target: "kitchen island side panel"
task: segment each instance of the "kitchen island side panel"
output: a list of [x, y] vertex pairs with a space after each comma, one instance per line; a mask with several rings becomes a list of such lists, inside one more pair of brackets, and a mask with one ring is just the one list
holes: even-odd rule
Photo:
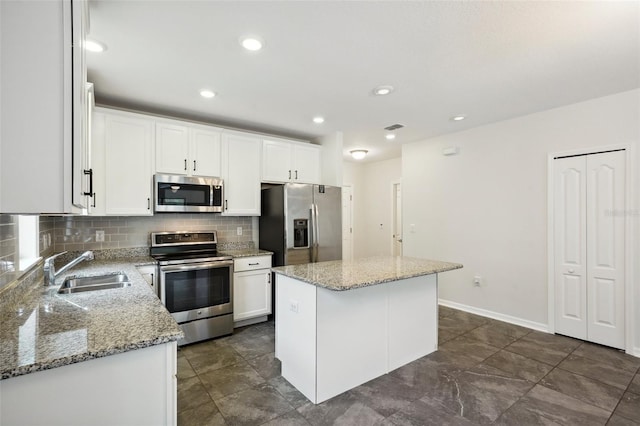
[[335, 291], [317, 287], [317, 399], [316, 403], [322, 402], [341, 393], [364, 383], [387, 372], [387, 350], [388, 332], [387, 295], [390, 289], [387, 285], [378, 285], [347, 291]]
[[311, 401], [316, 401], [316, 287], [279, 274], [276, 277], [276, 343], [275, 350], [276, 356], [281, 362], [282, 368], [281, 375]]
[[388, 295], [389, 334], [388, 371], [394, 370], [404, 365], [437, 350], [438, 335], [437, 274], [432, 274], [403, 280], [390, 284]]

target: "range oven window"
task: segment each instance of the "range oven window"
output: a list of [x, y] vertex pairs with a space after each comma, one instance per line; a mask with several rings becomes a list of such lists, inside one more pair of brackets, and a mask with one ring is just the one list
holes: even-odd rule
[[224, 267], [222, 268], [212, 268], [171, 272], [165, 274], [166, 307], [171, 313], [188, 311], [203, 308], [216, 306], [230, 303], [231, 295], [229, 272], [229, 268]]
[[158, 204], [168, 206], [211, 206], [211, 187], [208, 185], [184, 184], [158, 182]]

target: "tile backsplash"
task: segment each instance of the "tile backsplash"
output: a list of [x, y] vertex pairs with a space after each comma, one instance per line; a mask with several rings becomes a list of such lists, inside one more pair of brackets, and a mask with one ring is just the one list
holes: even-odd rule
[[[216, 230], [218, 234], [218, 240], [222, 243], [236, 243], [251, 242], [253, 238], [252, 217], [230, 217], [213, 214], [201, 213], [195, 214], [173, 213], [155, 214], [151, 217], [110, 216], [106, 217], [78, 216], [55, 217], [47, 218], [53, 221], [53, 248], [54, 252], [143, 247], [148, 247], [150, 243], [149, 236], [150, 232], [171, 231], [199, 231]], [[104, 231], [104, 242], [96, 241], [96, 231]], [[237, 236], [237, 227], [242, 227], [242, 235]]]

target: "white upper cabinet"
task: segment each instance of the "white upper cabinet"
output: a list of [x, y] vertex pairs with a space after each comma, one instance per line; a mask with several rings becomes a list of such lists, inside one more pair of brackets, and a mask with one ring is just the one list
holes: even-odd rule
[[193, 176], [212, 176], [219, 177], [221, 173], [221, 152], [220, 131], [213, 127], [209, 128], [204, 126], [194, 126], [187, 123], [171, 122], [156, 122], [156, 173], [179, 174]]
[[224, 180], [224, 208], [223, 215], [236, 216], [260, 216], [261, 201], [260, 197], [261, 181], [261, 151], [262, 141], [260, 137], [252, 134], [228, 131], [222, 134], [222, 176]]
[[166, 123], [156, 123], [156, 138], [155, 142], [156, 146], [156, 172], [160, 173], [177, 174], [183, 174], [187, 176], [188, 172], [189, 132], [186, 126], [175, 125]]
[[86, 69], [82, 47], [88, 24], [87, 2], [79, 0], [52, 0], [48, 1], [0, 1], [0, 62], [2, 66], [2, 89], [0, 93], [0, 126], [2, 130], [0, 154], [0, 213], [80, 213], [87, 204], [87, 182], [84, 139], [86, 127]]
[[316, 145], [272, 139], [263, 139], [263, 147], [262, 166], [263, 170], [262, 181], [269, 182], [288, 182], [311, 183], [320, 183], [320, 147]]
[[209, 129], [202, 127], [194, 127], [191, 129], [190, 150], [190, 159], [189, 166], [191, 171], [191, 175], [198, 176], [208, 176], [221, 177], [221, 132], [213, 128]]
[[153, 215], [152, 205], [153, 201], [152, 190], [154, 120], [135, 114], [119, 112], [105, 114], [104, 131], [105, 159], [105, 209], [107, 215]]

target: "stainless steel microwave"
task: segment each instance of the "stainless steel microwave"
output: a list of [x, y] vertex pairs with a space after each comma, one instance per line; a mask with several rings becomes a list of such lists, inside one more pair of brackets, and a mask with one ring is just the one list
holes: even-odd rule
[[154, 177], [154, 184], [155, 212], [223, 212], [223, 179], [215, 177], [191, 177], [176, 175], [156, 174]]

